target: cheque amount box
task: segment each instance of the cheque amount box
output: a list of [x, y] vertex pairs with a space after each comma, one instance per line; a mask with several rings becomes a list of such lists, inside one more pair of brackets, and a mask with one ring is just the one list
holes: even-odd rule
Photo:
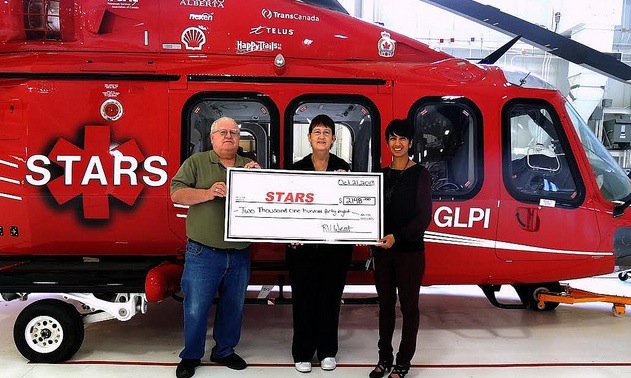
[[342, 198], [344, 206], [345, 205], [369, 205], [373, 206], [377, 204], [377, 198], [375, 197], [357, 196], [345, 196]]

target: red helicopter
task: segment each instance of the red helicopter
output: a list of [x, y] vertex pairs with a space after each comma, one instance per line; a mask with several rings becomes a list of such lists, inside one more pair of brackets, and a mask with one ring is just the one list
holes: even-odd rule
[[[455, 58], [410, 38], [352, 17], [335, 0], [177, 0], [8, 0], [0, 3], [0, 282], [3, 300], [24, 299], [31, 293], [59, 293], [60, 299], [43, 299], [26, 307], [15, 321], [14, 338], [19, 351], [30, 361], [57, 362], [71, 358], [82, 344], [85, 323], [111, 319], [126, 320], [147, 309], [147, 304], [178, 293], [184, 252], [186, 207], [171, 203], [168, 183], [184, 159], [196, 152], [208, 150], [210, 123], [222, 116], [231, 116], [240, 124], [242, 153], [254, 158], [265, 168], [282, 169], [308, 153], [303, 143], [310, 118], [322, 113], [332, 116], [337, 125], [334, 153], [350, 162], [354, 172], [375, 172], [391, 160], [382, 133], [390, 119], [407, 117], [415, 126], [414, 158], [432, 172], [433, 222], [425, 235], [427, 268], [422, 284], [478, 284], [495, 306], [553, 310], [558, 302], [539, 303], [538, 293], [563, 291], [559, 281], [610, 273], [631, 254], [627, 240], [631, 235], [631, 182], [560, 92], [526, 72], [514, 72]], [[287, 282], [283, 244], [254, 243], [252, 285], [282, 285]], [[373, 284], [372, 275], [364, 269], [369, 249], [356, 246], [348, 283]], [[494, 293], [503, 285], [514, 286], [520, 304], [499, 304]]]

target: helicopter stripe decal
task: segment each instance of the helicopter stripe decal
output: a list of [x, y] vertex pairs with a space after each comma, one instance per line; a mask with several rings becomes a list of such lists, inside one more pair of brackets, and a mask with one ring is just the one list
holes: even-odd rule
[[484, 239], [427, 231], [426, 230], [424, 240], [427, 242], [441, 244], [459, 245], [472, 247], [493, 248], [504, 250], [530, 252], [560, 254], [583, 255], [592, 256], [608, 256], [613, 255], [613, 252], [600, 252], [586, 251], [564, 250], [553, 249], [527, 245], [499, 241]]
[[424, 239], [427, 242], [432, 242], [442, 244], [447, 244], [462, 245], [478, 247], [487, 248], [495, 248], [495, 241], [484, 239], [449, 234], [426, 231]]
[[3, 160], [0, 160], [0, 164], [6, 165], [14, 168], [18, 168], [19, 166], [17, 164]]
[[10, 183], [16, 184], [20, 184], [21, 182], [18, 180], [13, 179], [0, 176], [0, 181], [4, 181]]
[[186, 213], [177, 213], [176, 216], [178, 218], [187, 218], [187, 211], [189, 208], [189, 206], [188, 205], [184, 205], [175, 203], [173, 205], [177, 210], [181, 209], [186, 211]]
[[4, 193], [0, 193], [0, 197], [16, 200], [22, 201], [22, 197], [8, 194]]
[[613, 255], [613, 252], [599, 252], [583, 251], [561, 250], [538, 247], [498, 241], [496, 248], [499, 249], [513, 250], [529, 252], [531, 252], [561, 254], [583, 255], [594, 256], [604, 256]]

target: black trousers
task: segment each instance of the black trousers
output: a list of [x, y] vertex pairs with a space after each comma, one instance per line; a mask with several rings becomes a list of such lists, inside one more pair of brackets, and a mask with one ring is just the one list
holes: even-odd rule
[[293, 331], [292, 354], [295, 362], [311, 362], [315, 352], [319, 361], [327, 357], [335, 357], [338, 350], [338, 329], [341, 300], [352, 253], [352, 245], [313, 245], [305, 244], [294, 249], [287, 247], [287, 260], [292, 291]]
[[419, 297], [420, 283], [425, 267], [424, 251], [407, 253], [390, 251], [379, 248], [373, 248], [375, 267], [374, 276], [379, 302], [379, 339], [378, 343], [379, 355], [379, 360], [393, 361], [393, 352], [392, 341], [395, 328], [397, 289], [402, 316], [402, 336], [395, 363], [399, 365], [409, 365], [414, 355], [419, 325]]

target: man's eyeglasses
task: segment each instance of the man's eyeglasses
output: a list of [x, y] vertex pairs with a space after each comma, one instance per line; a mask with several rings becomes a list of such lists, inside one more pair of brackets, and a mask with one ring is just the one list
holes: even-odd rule
[[232, 137], [234, 138], [238, 138], [240, 135], [239, 131], [235, 130], [231, 130], [221, 129], [213, 132], [213, 134], [219, 134], [224, 138], [226, 138], [228, 134]]

